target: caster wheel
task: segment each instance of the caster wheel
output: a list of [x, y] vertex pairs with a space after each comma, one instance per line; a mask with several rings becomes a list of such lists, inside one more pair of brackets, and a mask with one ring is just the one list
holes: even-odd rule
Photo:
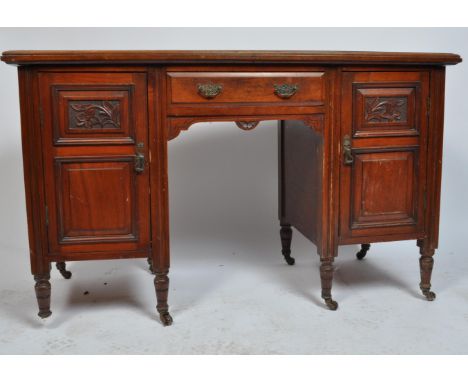
[[425, 296], [428, 301], [432, 301], [436, 299], [436, 294], [434, 292], [430, 291], [423, 291], [424, 296]]
[[44, 319], [50, 316], [51, 316], [52, 312], [50, 310], [48, 311], [40, 311], [38, 314], [38, 316]]
[[69, 279], [72, 277], [72, 273], [66, 269], [66, 263], [64, 262], [57, 262], [56, 264], [56, 268], [65, 279]]
[[326, 298], [325, 301], [325, 302], [327, 306], [330, 310], [334, 311], [338, 309], [338, 303], [330, 298]]
[[148, 270], [149, 268], [150, 273], [154, 275], [155, 273], [153, 267], [153, 263], [151, 258], [149, 256], [147, 259], [148, 266]]
[[167, 312], [160, 314], [160, 319], [163, 325], [164, 326], [168, 326], [172, 325], [173, 321], [172, 316]]
[[357, 252], [356, 256], [358, 260], [360, 260], [364, 259], [367, 253], [370, 248], [370, 244], [361, 244], [361, 248], [359, 252]]
[[285, 260], [287, 264], [292, 266], [293, 265], [295, 264], [295, 259], [293, 257], [289, 256], [284, 256]]
[[359, 260], [365, 259], [364, 258], [366, 255], [366, 251], [362, 251], [362, 250], [358, 252], [357, 251], [356, 258]]

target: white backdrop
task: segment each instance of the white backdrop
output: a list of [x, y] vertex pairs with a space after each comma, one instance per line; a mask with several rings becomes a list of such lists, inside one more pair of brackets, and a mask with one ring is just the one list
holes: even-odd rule
[[[252, 132], [243, 132], [232, 123], [210, 124], [197, 124], [169, 144], [169, 157], [171, 240], [171, 247], [185, 239], [185, 250], [190, 250], [190, 243], [203, 241], [209, 249], [212, 241], [217, 243], [255, 240], [255, 236], [275, 237], [277, 233], [277, 152], [275, 123], [264, 122]], [[405, 29], [401, 28], [293, 29], [248, 28], [240, 29], [205, 28], [139, 29], [112, 28], [102, 29], [0, 29], [0, 50], [19, 49], [219, 49], [354, 50], [444, 52], [458, 53], [468, 61], [468, 29]], [[12, 272], [26, 274], [28, 257], [26, 220], [21, 152], [18, 92], [16, 68], [2, 63], [0, 67], [0, 108], [1, 112], [0, 159], [0, 278]], [[468, 209], [467, 197], [468, 183], [468, 125], [465, 113], [467, 109], [468, 70], [466, 62], [447, 69], [445, 128], [439, 255], [465, 256]], [[413, 251], [414, 290], [418, 290], [417, 249], [413, 243], [386, 244], [396, 250]], [[272, 256], [280, 256], [278, 239], [278, 252]]]

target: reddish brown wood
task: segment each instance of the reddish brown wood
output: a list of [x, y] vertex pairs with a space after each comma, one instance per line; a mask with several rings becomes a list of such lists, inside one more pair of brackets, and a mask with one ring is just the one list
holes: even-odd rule
[[191, 51], [176, 50], [166, 51], [101, 51], [38, 51], [19, 50], [3, 52], [2, 60], [10, 64], [71, 63], [138, 63], [146, 64], [185, 63], [250, 63], [254, 64], [291, 63], [352, 64], [381, 64], [385, 65], [393, 64], [429, 65], [433, 64], [444, 65], [456, 64], [462, 61], [459, 55], [446, 53], [411, 53], [377, 52], [325, 51], [244, 51], [240, 50], [214, 51], [199, 50]]
[[38, 312], [39, 317], [44, 318], [49, 317], [52, 313], [50, 309], [51, 291], [51, 285], [49, 281], [50, 279], [50, 272], [48, 273], [34, 275], [34, 280], [36, 281], [35, 286], [35, 291], [39, 309], [39, 314]]
[[26, 205], [28, 221], [28, 230], [31, 270], [32, 275], [49, 273], [50, 263], [46, 258], [48, 253], [47, 244], [48, 246], [47, 236], [44, 194], [43, 162], [42, 153], [40, 128], [39, 107], [37, 100], [37, 77], [34, 69], [21, 66], [18, 70], [20, 95], [21, 125], [24, 176], [26, 199]]
[[419, 241], [418, 239], [417, 244], [420, 248], [420, 252], [421, 256], [419, 260], [420, 270], [421, 277], [420, 288], [423, 294], [427, 300], [432, 301], [436, 298], [436, 294], [431, 290], [431, 277], [433, 268], [434, 260], [433, 258], [435, 251], [431, 246], [430, 240], [424, 239]]
[[[48, 214], [49, 250], [51, 254], [72, 254], [76, 252], [112, 252], [150, 249], [149, 222], [149, 173], [146, 163], [141, 174], [135, 171], [135, 154], [138, 150], [148, 159], [148, 133], [146, 111], [147, 84], [145, 74], [107, 73], [103, 74], [89, 73], [49, 73], [39, 73], [41, 96], [44, 152], [46, 188], [48, 192], [46, 203]], [[76, 100], [94, 106], [77, 114], [71, 107]], [[110, 101], [121, 107], [102, 111], [93, 107]], [[114, 138], [116, 129], [121, 131], [119, 138]], [[98, 126], [103, 121], [108, 125]], [[139, 143], [143, 148], [136, 148]]]
[[434, 249], [438, 248], [439, 233], [440, 200], [441, 186], [442, 164], [443, 138], [444, 116], [445, 75], [445, 68], [442, 67], [431, 70], [431, 87], [430, 94], [431, 106], [429, 116], [429, 124], [428, 128], [431, 133], [428, 137], [428, 166], [427, 189], [426, 227], [427, 247]]
[[[280, 174], [281, 202], [281, 221], [292, 225], [310, 240], [319, 247], [321, 246], [322, 214], [322, 184], [323, 174], [322, 169], [323, 159], [323, 140], [321, 136], [311, 129], [301, 121], [283, 121], [279, 128], [280, 152]], [[316, 115], [316, 120], [323, 124], [323, 115]], [[320, 254], [323, 248], [318, 248]]]
[[151, 265], [151, 271], [156, 274], [154, 281], [156, 292], [158, 313], [164, 326], [172, 324], [172, 318], [169, 313], [168, 298], [168, 287], [169, 279], [167, 275], [170, 267], [169, 236], [169, 201], [167, 161], [167, 144], [169, 131], [166, 126], [167, 122], [165, 105], [166, 83], [163, 76], [163, 70], [159, 68], [150, 68], [149, 73], [149, 104], [150, 126], [151, 158], [155, 158], [151, 162], [151, 190], [152, 234], [153, 238], [152, 242]]
[[[193, 72], [168, 72], [169, 93], [168, 97], [170, 104], [185, 104], [189, 103], [199, 104], [242, 103], [285, 103], [292, 104], [305, 103], [323, 105], [323, 73], [319, 72], [240, 72], [233, 73], [225, 72], [204, 72], [202, 67]], [[275, 91], [275, 85], [285, 85], [296, 85], [297, 89], [294, 94], [286, 98], [279, 95]], [[208, 98], [202, 95], [198, 89], [199, 85], [217, 85], [219, 93]]]
[[365, 255], [371, 242], [416, 239], [420, 249], [421, 290], [428, 300], [435, 299], [430, 283], [434, 256], [438, 241], [443, 126], [445, 65], [459, 63], [459, 55], [443, 54], [358, 52], [139, 51], [12, 51], [2, 54], [2, 61], [19, 65], [19, 75], [25, 183], [31, 263], [41, 318], [50, 315], [50, 264], [55, 261], [60, 272], [68, 277], [64, 261], [146, 257], [155, 274], [157, 309], [164, 326], [172, 323], [168, 302], [170, 256], [167, 157], [168, 141], [199, 121], [231, 121], [244, 130], [251, 130], [264, 120], [280, 120], [279, 137], [279, 213], [283, 254], [289, 263], [293, 263], [290, 246], [293, 226], [316, 244], [321, 263], [322, 296], [330, 310], [339, 306], [332, 298], [333, 263], [339, 244], [362, 243], [360, 254]]
[[[171, 140], [177, 137], [181, 132], [189, 129], [193, 124], [203, 122], [215, 122], [226, 121], [233, 122], [238, 125], [244, 123], [254, 123], [271, 120], [282, 120], [301, 121], [310, 128], [320, 133], [323, 125], [323, 119], [320, 114], [296, 115], [295, 114], [287, 115], [282, 114], [266, 115], [258, 114], [247, 117], [249, 118], [228, 116], [206, 116], [184, 117], [170, 117], [166, 118], [167, 139]], [[312, 109], [318, 113], [323, 113], [324, 109], [322, 106]], [[250, 129], [244, 129], [245, 130], [252, 130]]]
[[161, 321], [164, 326], [168, 326], [172, 324], [173, 320], [169, 313], [169, 309], [167, 301], [168, 295], [169, 286], [168, 269], [161, 271], [155, 271], [156, 275], [154, 281], [155, 288], [157, 297], [157, 311], [159, 312]]
[[331, 310], [337, 310], [338, 306], [338, 303], [332, 299], [331, 288], [332, 288], [333, 274], [334, 270], [333, 263], [333, 259], [326, 258], [328, 259], [321, 259], [320, 272], [322, 291], [322, 296], [327, 306]]
[[[427, 102], [429, 86], [429, 77], [427, 71], [419, 72], [374, 72], [344, 73], [342, 88], [342, 117], [341, 197], [340, 239], [343, 243], [350, 238], [361, 237], [360, 242], [371, 242], [373, 236], [412, 234], [415, 239], [424, 233], [424, 210], [426, 182]], [[346, 137], [350, 137], [352, 165], [345, 163], [344, 142]], [[402, 101], [398, 110], [392, 110], [388, 103], [391, 99]], [[386, 118], [369, 116], [373, 111], [380, 116], [395, 113], [397, 117]], [[373, 103], [376, 98], [381, 106]], [[369, 111], [369, 103], [373, 105]]]
[[350, 224], [354, 234], [362, 230], [378, 226], [393, 225], [410, 225], [416, 228], [417, 203], [415, 187], [417, 183], [416, 175], [417, 165], [415, 149], [405, 149], [401, 151], [389, 151], [355, 152], [352, 178], [351, 193], [353, 197], [350, 208], [351, 219]]

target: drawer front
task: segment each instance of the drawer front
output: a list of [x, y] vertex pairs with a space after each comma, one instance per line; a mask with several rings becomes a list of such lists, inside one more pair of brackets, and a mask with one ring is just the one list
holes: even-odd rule
[[182, 72], [167, 72], [169, 111], [175, 110], [179, 107], [183, 108], [191, 105], [195, 108], [208, 107], [219, 108], [226, 104], [235, 104], [239, 107], [260, 106], [264, 105], [298, 107], [323, 105], [325, 94], [324, 72]]

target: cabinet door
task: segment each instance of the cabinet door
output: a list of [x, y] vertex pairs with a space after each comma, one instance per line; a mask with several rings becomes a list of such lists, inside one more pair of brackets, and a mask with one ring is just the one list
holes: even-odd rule
[[365, 242], [418, 238], [423, 234], [424, 221], [427, 125], [427, 110], [429, 81], [428, 72], [347, 72], [343, 73], [341, 137], [340, 208], [340, 234], [342, 243]]
[[146, 161], [148, 150], [147, 107], [147, 82], [145, 73], [43, 72], [39, 77], [42, 115], [49, 245], [49, 254], [83, 258], [134, 256], [136, 251], [146, 253], [150, 249], [149, 213], [149, 171]]

